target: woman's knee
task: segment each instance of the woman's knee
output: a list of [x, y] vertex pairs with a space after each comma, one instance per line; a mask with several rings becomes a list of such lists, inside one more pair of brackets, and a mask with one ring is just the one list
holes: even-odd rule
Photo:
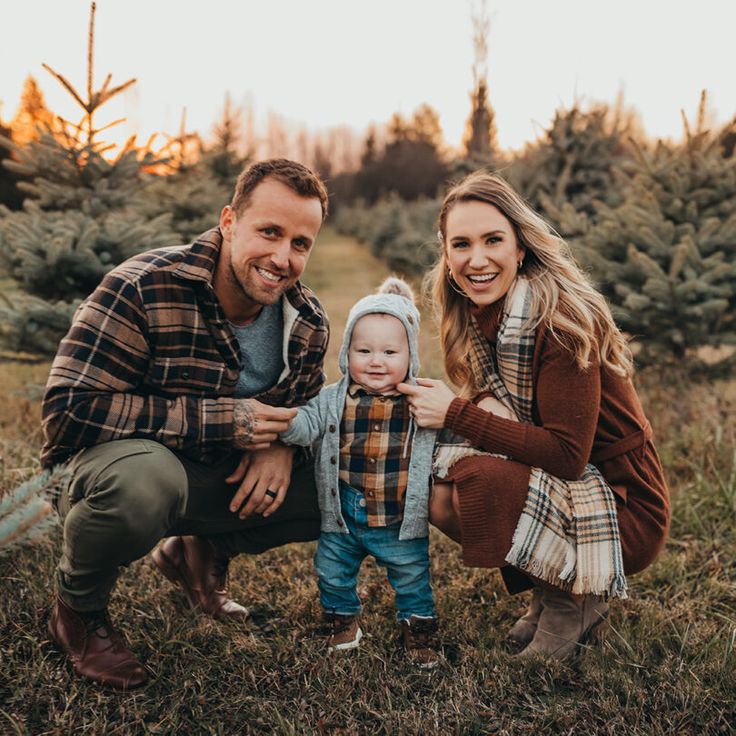
[[656, 533], [640, 539], [634, 543], [628, 544], [622, 538], [622, 559], [625, 573], [630, 576], [641, 572], [651, 565], [657, 558], [662, 550], [666, 539], [666, 535], [662, 533]]
[[459, 513], [457, 508], [454, 504], [453, 499], [457, 492], [454, 484], [448, 483], [441, 483], [434, 486], [430, 497], [429, 506], [429, 520], [435, 526], [441, 529], [446, 526], [455, 522]]
[[454, 517], [459, 520], [461, 512], [460, 507], [460, 501], [457, 486], [453, 484], [453, 489], [451, 499], [451, 504], [453, 511]]
[[618, 509], [618, 518], [624, 569], [627, 575], [631, 575], [641, 572], [652, 564], [662, 551], [667, 537], [668, 527], [668, 517], [664, 514], [652, 513], [652, 510], [631, 502], [627, 505], [619, 504]]

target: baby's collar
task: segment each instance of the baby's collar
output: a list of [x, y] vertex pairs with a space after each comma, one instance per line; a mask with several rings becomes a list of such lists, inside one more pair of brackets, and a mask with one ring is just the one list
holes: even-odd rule
[[402, 395], [399, 391], [395, 389], [391, 391], [381, 392], [374, 392], [358, 383], [359, 382], [352, 381], [349, 385], [348, 394], [351, 398], [355, 398], [358, 394], [381, 397], [397, 397]]

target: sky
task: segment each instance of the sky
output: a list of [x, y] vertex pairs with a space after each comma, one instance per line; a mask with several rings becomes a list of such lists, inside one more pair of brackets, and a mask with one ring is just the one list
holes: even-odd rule
[[[183, 107], [187, 108], [187, 129], [208, 134], [221, 113], [227, 91], [235, 105], [251, 104], [259, 126], [272, 111], [293, 124], [316, 130], [344, 124], [363, 132], [372, 123], [385, 123], [397, 111], [408, 117], [423, 102], [438, 110], [447, 143], [459, 147], [470, 108], [473, 56], [470, 0], [97, 0], [95, 88], [112, 72], [114, 85], [135, 77], [139, 82], [99, 112], [99, 123], [127, 117], [117, 134], [121, 139], [136, 131], [141, 143], [154, 131], [178, 132]], [[490, 18], [488, 79], [501, 147], [516, 150], [542, 133], [558, 107], [614, 100], [619, 93], [639, 112], [646, 132], [652, 137], [678, 137], [682, 134], [681, 109], [693, 120], [702, 88], [708, 90], [713, 122], [725, 123], [736, 114], [736, 3], [732, 0], [555, 0], [487, 0]], [[24, 78], [30, 73], [36, 77], [52, 110], [76, 121], [82, 117], [69, 96], [41, 65], [44, 61], [84, 90], [89, 0], [22, 0], [5, 9], [0, 48], [0, 117], [7, 122], [16, 110]]]

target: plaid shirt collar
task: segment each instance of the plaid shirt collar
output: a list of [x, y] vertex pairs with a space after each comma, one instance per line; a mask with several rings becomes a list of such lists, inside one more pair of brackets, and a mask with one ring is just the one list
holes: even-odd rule
[[[207, 463], [232, 450], [232, 395], [242, 366], [240, 349], [211, 285], [223, 237], [216, 227], [188, 245], [157, 249], [136, 256], [107, 274], [98, 288], [82, 303], [51, 367], [43, 404], [45, 443], [41, 458], [45, 467], [64, 461], [79, 449], [109, 441], [134, 437], [151, 439]], [[275, 406], [300, 406], [316, 395], [324, 384], [323, 361], [329, 335], [329, 323], [318, 301], [308, 288], [297, 283], [286, 294], [283, 342], [284, 370], [276, 385], [255, 398]], [[136, 400], [155, 395], [169, 400]]]
[[369, 396], [394, 399], [402, 397], [402, 394], [396, 390], [390, 392], [380, 393], [369, 391], [360, 384], [352, 380], [348, 388], [348, 395], [352, 398], [358, 398], [364, 396]]
[[[185, 256], [173, 271], [176, 277], [190, 281], [212, 284], [219, 256], [223, 238], [220, 228], [217, 226], [205, 232], [185, 248]], [[315, 327], [320, 327], [323, 323], [323, 318], [313, 307], [305, 295], [301, 282], [297, 281], [294, 285], [287, 290], [284, 295], [292, 306], [297, 310], [302, 318]]]

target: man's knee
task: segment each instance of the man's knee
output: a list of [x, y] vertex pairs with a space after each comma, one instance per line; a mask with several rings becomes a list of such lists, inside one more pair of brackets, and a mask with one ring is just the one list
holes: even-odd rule
[[83, 497], [90, 508], [118, 516], [119, 522], [133, 533], [144, 531], [153, 526], [166, 528], [174, 523], [183, 510], [187, 495], [187, 476], [182, 464], [170, 450], [155, 442], [130, 440], [128, 446], [121, 443], [111, 443], [88, 459], [87, 464], [81, 467], [81, 477], [73, 479], [72, 483], [78, 486], [72, 490], [79, 500]]

